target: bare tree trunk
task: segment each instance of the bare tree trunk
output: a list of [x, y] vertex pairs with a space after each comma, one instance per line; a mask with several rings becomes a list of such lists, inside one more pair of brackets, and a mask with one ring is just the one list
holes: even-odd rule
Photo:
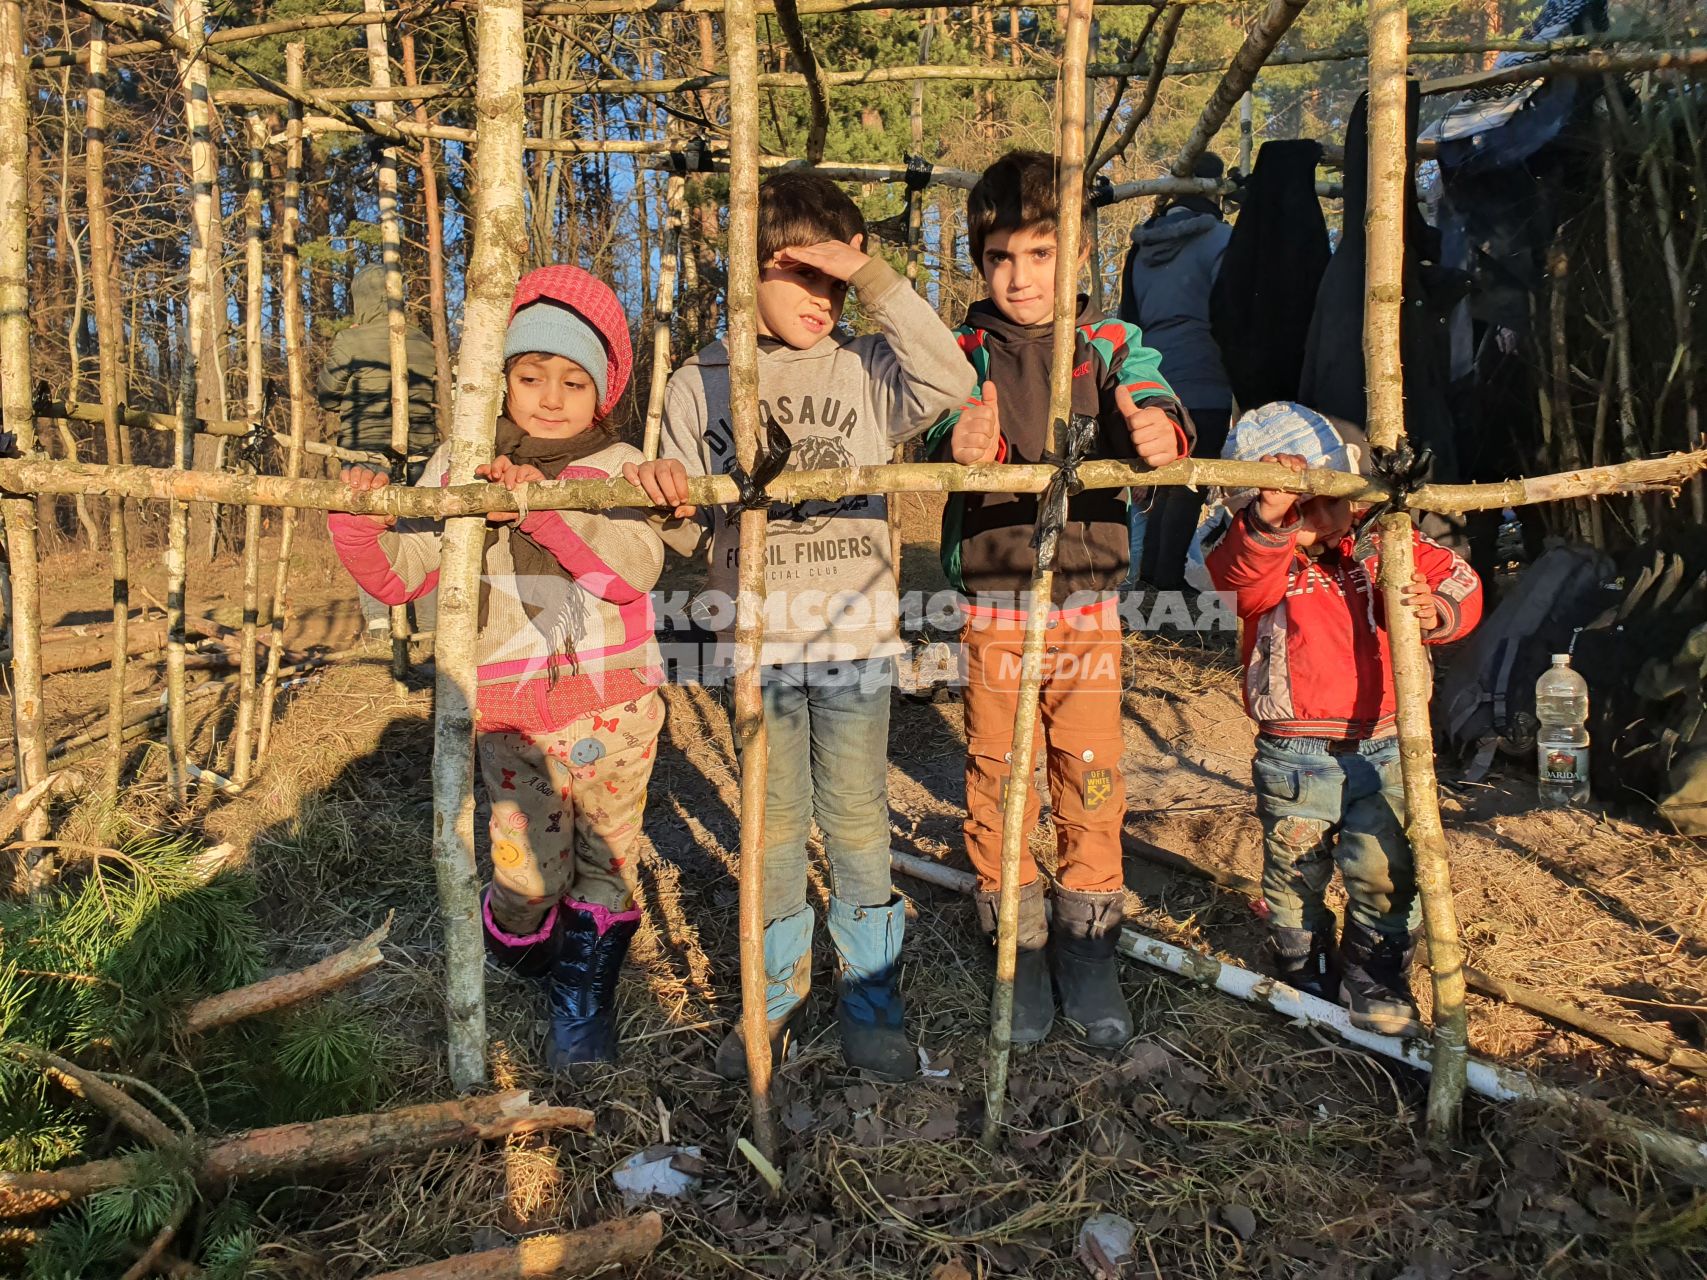
[[[768, 742], [763, 711], [760, 661], [764, 634], [767, 508], [740, 514], [734, 698], [734, 730], [741, 757], [739, 902], [742, 1007], [754, 1143], [767, 1160], [776, 1158], [776, 1139], [770, 1093], [772, 1066], [766, 1010], [764, 836]], [[759, 272], [757, 252], [760, 127], [757, 82], [759, 66], [753, 0], [725, 0], [724, 19], [730, 74], [730, 171], [728, 273], [730, 396], [732, 423], [739, 465], [751, 475], [760, 449], [756, 295]]]
[[[420, 172], [424, 203], [429, 284], [429, 312], [435, 357], [436, 386], [435, 391], [436, 415], [441, 439], [449, 432], [452, 384], [444, 260], [444, 228], [439, 204], [436, 166], [431, 138], [421, 138]], [[406, 86], [417, 84], [413, 35], [405, 33], [402, 38], [403, 73]], [[424, 127], [429, 122], [424, 105], [417, 105], [416, 122]]]
[[[245, 209], [245, 324], [246, 412], [253, 422], [262, 420], [264, 391], [261, 318], [264, 281], [262, 222], [264, 155], [268, 132], [259, 117], [251, 113], [246, 119], [249, 147]], [[259, 609], [261, 506], [246, 505], [243, 556], [243, 602], [238, 709], [234, 733], [232, 779], [240, 788], [249, 781], [256, 694], [257, 636]]]
[[[212, 246], [215, 163], [213, 154], [206, 65], [200, 58], [179, 57], [190, 149], [191, 194], [186, 333], [181, 352], [180, 419], [173, 464], [189, 470], [199, 397], [201, 359], [210, 325], [210, 254]], [[189, 534], [189, 507], [181, 502], [171, 509], [166, 559], [168, 628], [167, 661], [168, 755], [169, 791], [180, 804], [187, 799], [188, 728], [185, 701], [186, 599]], [[205, 34], [204, 0], [173, 0], [172, 17], [175, 34], [198, 47]]]
[[[447, 521], [442, 544], [436, 646], [436, 692], [433, 773], [435, 812], [434, 852], [445, 932], [450, 1076], [457, 1088], [466, 1088], [485, 1078], [485, 1015], [482, 941], [474, 847], [472, 716], [475, 699], [475, 620], [484, 544], [484, 522], [477, 517]], [[502, 347], [510, 299], [528, 234], [521, 181], [524, 115], [521, 93], [524, 47], [521, 0], [490, 0], [479, 7], [477, 93], [477, 197], [452, 430], [448, 445], [450, 484], [469, 482], [476, 466], [489, 459], [501, 391]]]
[[[1440, 817], [1429, 712], [1431, 675], [1416, 614], [1403, 604], [1403, 591], [1415, 573], [1410, 512], [1400, 511], [1381, 519], [1381, 577], [1394, 678], [1407, 822], [1428, 939], [1434, 995], [1434, 1043], [1427, 1120], [1430, 1137], [1443, 1143], [1457, 1131], [1465, 1086], [1468, 1054], [1463, 955], [1452, 892], [1447, 848]], [[1400, 340], [1408, 141], [1405, 79], [1408, 57], [1408, 12], [1406, 0], [1372, 0], [1370, 13], [1368, 214], [1364, 344], [1369, 403], [1369, 435], [1373, 446], [1395, 448], [1404, 441], [1404, 406]]]
[[[86, 196], [93, 300], [105, 459], [110, 464], [124, 463], [129, 451], [124, 446], [118, 408], [122, 395], [119, 345], [122, 333], [113, 263], [115, 251], [108, 209], [105, 168], [107, 44], [104, 21], [90, 20], [88, 79], [85, 103]], [[109, 553], [112, 576], [113, 625], [108, 706], [110, 745], [106, 760], [103, 792], [109, 803], [116, 803], [123, 759], [121, 733], [126, 707], [129, 605], [128, 543], [124, 501], [115, 498], [108, 503]]]
[[[0, 2], [0, 427], [14, 435], [21, 451], [31, 452], [36, 444], [30, 356], [30, 316], [28, 290], [29, 210], [29, 93], [22, 6], [15, 0]], [[3, 509], [7, 556], [10, 566], [11, 693], [17, 756], [17, 784], [21, 793], [47, 777], [42, 698], [39, 572], [35, 500], [0, 500]], [[45, 806], [32, 813], [22, 827], [24, 839], [42, 839], [48, 829]]]
[[[294, 482], [299, 475], [310, 408], [305, 366], [301, 281], [298, 236], [301, 216], [302, 132], [302, 106], [293, 102], [288, 108], [286, 161], [280, 232], [281, 254], [280, 286], [283, 340], [286, 363], [290, 445], [286, 462], [286, 479]], [[296, 509], [285, 509], [281, 521], [281, 533], [271, 606], [271, 639], [261, 690], [256, 755], [261, 760], [267, 753], [275, 707], [287, 611], [288, 578], [297, 517]], [[285, 46], [287, 85], [301, 86], [306, 47], [299, 42]]]
[[[1002, 1124], [1010, 1062], [1020, 894], [1020, 855], [1027, 839], [1026, 800], [1031, 781], [1045, 634], [1052, 603], [1053, 551], [1051, 544], [1037, 556], [1031, 582], [1004, 811], [997, 919], [995, 977], [992, 992], [982, 1142], [993, 1149]], [[1065, 445], [1064, 428], [1071, 409], [1071, 389], [1076, 340], [1077, 303], [1087, 145], [1085, 84], [1093, 9], [1092, 0], [1072, 0], [1068, 8], [1058, 106], [1060, 122], [1054, 332], [1050, 371], [1049, 417], [1052, 453], [1059, 455]], [[1039, 503], [1039, 524], [1045, 519], [1045, 504]]]

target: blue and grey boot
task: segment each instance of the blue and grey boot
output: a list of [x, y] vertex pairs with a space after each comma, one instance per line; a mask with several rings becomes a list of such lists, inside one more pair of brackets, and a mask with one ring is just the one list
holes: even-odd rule
[[882, 907], [856, 907], [832, 896], [830, 900], [827, 924], [838, 958], [838, 995], [837, 1018], [846, 1065], [893, 1080], [913, 1079], [918, 1069], [917, 1051], [904, 1034], [904, 1003], [898, 988], [899, 959], [905, 931], [904, 902], [896, 895]]
[[[809, 905], [791, 915], [767, 922], [764, 934], [764, 952], [767, 981], [766, 1011], [773, 1064], [780, 1064], [787, 1045], [788, 1034], [803, 1013], [811, 984], [811, 947], [813, 915]], [[713, 1066], [719, 1076], [736, 1082], [747, 1078], [746, 1042], [738, 1009], [733, 1024], [716, 1051]]]

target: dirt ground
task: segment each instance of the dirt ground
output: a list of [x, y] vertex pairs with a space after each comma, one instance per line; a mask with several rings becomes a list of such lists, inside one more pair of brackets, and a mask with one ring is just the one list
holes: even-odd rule
[[[440, 1152], [254, 1198], [278, 1275], [352, 1278], [500, 1243], [523, 1231], [592, 1224], [624, 1210], [609, 1173], [627, 1154], [663, 1142], [698, 1148], [694, 1194], [663, 1204], [667, 1239], [641, 1276], [1080, 1277], [1074, 1238], [1091, 1214], [1118, 1213], [1139, 1227], [1132, 1277], [1707, 1277], [1707, 1195], [1608, 1136], [1594, 1117], [1471, 1102], [1462, 1138], [1445, 1152], [1421, 1144], [1422, 1077], [1183, 980], [1133, 965], [1123, 975], [1140, 1034], [1121, 1054], [1093, 1055], [1063, 1033], [1015, 1058], [1005, 1146], [994, 1158], [978, 1148], [990, 965], [966, 904], [952, 893], [900, 878], [910, 911], [905, 976], [910, 1025], [936, 1073], [904, 1086], [865, 1081], [842, 1068], [829, 1004], [834, 975], [820, 929], [808, 1031], [777, 1077], [784, 1193], [772, 1201], [734, 1145], [747, 1131], [747, 1094], [710, 1073], [711, 1053], [737, 1008], [737, 770], [724, 706], [711, 690], [670, 687], [668, 726], [653, 780], [639, 884], [646, 920], [624, 979], [624, 1063], [596, 1080], [558, 1084], [540, 1071], [541, 1005], [533, 987], [494, 977], [489, 1012], [494, 1080], [598, 1111], [597, 1134]], [[274, 752], [247, 794], [167, 814], [147, 745], [127, 809], [240, 843], [262, 882], [275, 965], [304, 966], [397, 912], [386, 966], [356, 991], [393, 1031], [396, 1103], [445, 1094], [440, 965], [430, 855], [430, 696], [424, 667], [406, 696], [394, 691], [378, 644], [293, 693], [282, 706]], [[1521, 767], [1480, 787], [1456, 783], [1442, 764], [1458, 908], [1472, 964], [1695, 1048], [1707, 1033], [1707, 862], [1700, 843], [1665, 834], [1638, 813], [1538, 811]], [[1129, 917], [1146, 933], [1255, 964], [1263, 929], [1247, 899], [1144, 859], [1145, 847], [1255, 877], [1261, 852], [1247, 784], [1251, 729], [1241, 710], [1229, 635], [1134, 634], [1126, 722]], [[1497, 1002], [1472, 997], [1474, 1051], [1695, 1139], [1707, 1137], [1707, 1085]], [[889, 787], [895, 848], [963, 869], [960, 704], [895, 702]], [[323, 541], [309, 540], [293, 581], [292, 647], [343, 648], [357, 636], [355, 604]], [[107, 596], [103, 556], [63, 556], [47, 574], [48, 624], [101, 615]], [[99, 716], [104, 674], [50, 681], [56, 738]], [[191, 587], [195, 607], [225, 622], [237, 599], [235, 566], [214, 564]], [[935, 586], [934, 549], [917, 537], [907, 550], [905, 586]], [[198, 721], [199, 751], [219, 762], [230, 708]], [[152, 667], [137, 663], [137, 696], [158, 698]], [[930, 510], [913, 498], [909, 529], [929, 529]], [[1051, 859], [1047, 815], [1034, 847]]]

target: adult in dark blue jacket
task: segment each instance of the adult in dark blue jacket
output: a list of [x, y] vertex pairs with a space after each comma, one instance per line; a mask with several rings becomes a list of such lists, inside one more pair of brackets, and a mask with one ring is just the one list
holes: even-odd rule
[[[1210, 323], [1210, 293], [1232, 230], [1222, 218], [1218, 197], [1197, 195], [1168, 199], [1148, 221], [1135, 228], [1124, 272], [1120, 318], [1141, 328], [1145, 344], [1161, 354], [1163, 373], [1196, 424], [1195, 456], [1218, 458], [1229, 428], [1231, 396], [1227, 374]], [[1147, 506], [1141, 501], [1133, 505], [1132, 583], [1142, 580], [1159, 588], [1176, 589], [1182, 585], [1185, 560], [1203, 501], [1203, 494], [1181, 487], [1158, 488]], [[1220, 179], [1224, 170], [1220, 158], [1208, 153], [1198, 160], [1195, 176]]]

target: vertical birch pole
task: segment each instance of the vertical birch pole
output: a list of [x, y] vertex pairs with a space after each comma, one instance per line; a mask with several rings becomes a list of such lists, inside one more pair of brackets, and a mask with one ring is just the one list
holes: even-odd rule
[[[767, 1159], [775, 1159], [776, 1143], [770, 1093], [772, 1066], [766, 1011], [764, 864], [764, 805], [769, 747], [763, 713], [760, 660], [764, 629], [767, 510], [740, 512], [734, 689], [735, 731], [741, 759], [740, 802], [739, 930], [743, 1025], [748, 1067], [754, 1143]], [[727, 263], [728, 338], [732, 424], [739, 464], [751, 475], [759, 452], [760, 420], [757, 356], [759, 129], [758, 58], [753, 0], [724, 0], [724, 37], [729, 62], [730, 170]]]
[[685, 178], [672, 172], [666, 180], [665, 201], [667, 216], [666, 227], [660, 254], [660, 266], [654, 312], [652, 366], [643, 438], [643, 453], [647, 460], [655, 459], [659, 452], [664, 392], [670, 371], [671, 345], [671, 330], [681, 249], [681, 235], [685, 206]]
[[[0, 427], [14, 435], [20, 452], [31, 453], [36, 445], [29, 344], [28, 253], [29, 225], [28, 176], [28, 72], [25, 54], [22, 4], [8, 0], [0, 6]], [[38, 548], [35, 498], [27, 497], [0, 501], [12, 577], [11, 624], [11, 688], [19, 791], [27, 790], [47, 776], [43, 722]], [[42, 805], [24, 822], [24, 839], [41, 839], [47, 832], [47, 806]]]
[[[439, 203], [437, 177], [432, 139], [422, 135], [419, 164], [423, 195], [429, 278], [429, 311], [435, 359], [435, 415], [441, 439], [447, 434], [450, 426], [452, 381], [445, 284], [443, 226]], [[413, 34], [405, 33], [402, 37], [402, 67], [405, 84], [412, 87], [417, 83]], [[415, 121], [424, 128], [430, 123], [424, 104], [417, 103]]]
[[[280, 230], [281, 255], [279, 292], [287, 379], [290, 442], [286, 460], [286, 476], [293, 480], [299, 476], [309, 412], [302, 323], [301, 278], [298, 242], [301, 214], [301, 178], [303, 159], [303, 109], [293, 101], [287, 109], [285, 177]], [[298, 512], [294, 507], [282, 512], [280, 541], [270, 611], [270, 641], [260, 695], [259, 722], [256, 738], [256, 759], [263, 759], [268, 750], [276, 700], [286, 615], [289, 572]], [[301, 88], [306, 46], [299, 42], [285, 46], [286, 82], [291, 88]]]
[[[262, 232], [263, 168], [267, 132], [260, 118], [252, 112], [245, 118], [248, 137], [247, 181], [244, 210], [245, 242], [245, 408], [250, 422], [260, 422], [264, 409], [264, 383], [261, 316], [264, 281]], [[256, 697], [256, 661], [260, 573], [261, 507], [253, 502], [245, 507], [243, 567], [243, 606], [240, 644], [239, 697], [234, 739], [232, 780], [240, 787], [249, 782]]]
[[[436, 686], [433, 764], [434, 854], [445, 933], [449, 1066], [452, 1085], [463, 1090], [485, 1079], [485, 1014], [482, 941], [474, 844], [473, 759], [476, 611], [484, 545], [484, 520], [476, 516], [447, 519], [442, 540], [436, 646]], [[502, 388], [502, 352], [510, 299], [528, 238], [522, 179], [524, 37], [521, 0], [488, 0], [479, 7], [477, 34], [476, 128], [474, 236], [457, 369], [458, 384], [447, 453], [450, 484], [472, 482], [475, 466], [489, 460]]]
[[[1431, 1139], [1443, 1142], [1456, 1132], [1467, 1079], [1467, 1020], [1462, 946], [1456, 919], [1444, 833], [1440, 817], [1429, 711], [1432, 677], [1416, 615], [1402, 604], [1402, 591], [1414, 573], [1411, 515], [1403, 509], [1381, 518], [1381, 577], [1396, 693], [1396, 708], [1409, 838], [1413, 851], [1428, 941], [1434, 1004], [1434, 1035], [1427, 1126]], [[1364, 332], [1369, 438], [1376, 447], [1394, 448], [1404, 441], [1404, 401], [1400, 343], [1408, 139], [1406, 91], [1408, 16], [1406, 0], [1372, 0], [1370, 18], [1367, 252]]]
[[[190, 152], [191, 204], [187, 282], [186, 333], [182, 346], [179, 418], [172, 463], [185, 471], [191, 468], [192, 435], [197, 421], [199, 363], [210, 322], [210, 260], [213, 220], [212, 198], [216, 177], [212, 147], [210, 104], [206, 66], [201, 57], [180, 55], [179, 61]], [[187, 718], [185, 684], [187, 563], [189, 539], [189, 506], [181, 502], [171, 504], [168, 517], [166, 674], [168, 723], [168, 784], [173, 799], [182, 804], [187, 798]], [[193, 48], [199, 48], [205, 36], [204, 0], [172, 0], [172, 30]]]
[[[996, 964], [986, 1065], [986, 1110], [981, 1141], [988, 1148], [994, 1148], [1002, 1121], [1011, 1051], [1019, 901], [1019, 857], [1028, 834], [1025, 821], [1026, 799], [1031, 780], [1045, 632], [1052, 599], [1053, 571], [1039, 563], [1033, 573], [1024, 639], [1007, 797], [1004, 812], [997, 927]], [[1083, 250], [1083, 218], [1086, 148], [1085, 83], [1093, 0], [1072, 0], [1068, 8], [1061, 78], [1057, 85], [1059, 163], [1054, 338], [1050, 370], [1050, 448], [1057, 453], [1064, 445], [1066, 420], [1070, 411], [1077, 314], [1077, 285]]]
[[[378, 204], [387, 317], [390, 384], [392, 483], [406, 483], [410, 428], [408, 370], [398, 202], [397, 147], [388, 145], [380, 153], [377, 176]], [[388, 35], [384, 24], [376, 22], [366, 26], [365, 33], [371, 86], [378, 92], [391, 89]], [[408, 607], [400, 604], [389, 609], [394, 690], [402, 695], [408, 664]], [[395, 121], [395, 102], [383, 99], [372, 104], [375, 119], [388, 126]], [[364, 11], [370, 14], [383, 14], [386, 0], [364, 0]]]
[[[86, 119], [86, 193], [92, 286], [105, 457], [109, 466], [126, 462], [120, 417], [121, 386], [120, 347], [123, 338], [113, 262], [114, 249], [105, 183], [107, 42], [104, 21], [92, 18], [90, 27]], [[116, 802], [124, 753], [123, 731], [128, 653], [129, 579], [127, 531], [124, 500], [111, 497], [108, 508], [113, 624], [108, 710], [108, 738], [103, 793], [110, 802]]]
[[[1622, 448], [1621, 461], [1630, 461], [1643, 456], [1632, 393], [1632, 375], [1630, 318], [1622, 252], [1622, 231], [1614, 145], [1608, 115], [1596, 117], [1601, 152], [1601, 168], [1608, 289], [1612, 308], [1614, 351], [1619, 425]], [[1632, 494], [1630, 500], [1631, 535], [1639, 542], [1647, 537], [1649, 524], [1647, 505], [1642, 495]], [[1619, 91], [1615, 82], [1604, 90], [1609, 93]]]

